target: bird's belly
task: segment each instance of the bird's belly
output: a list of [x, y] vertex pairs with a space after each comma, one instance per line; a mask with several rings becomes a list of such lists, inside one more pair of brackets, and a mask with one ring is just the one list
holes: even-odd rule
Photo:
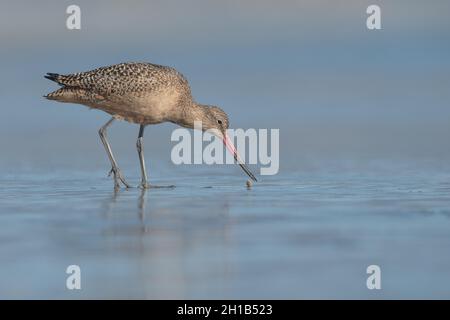
[[155, 124], [164, 122], [170, 120], [170, 115], [176, 107], [179, 98], [175, 95], [170, 93], [162, 93], [150, 96], [132, 97], [118, 97], [115, 99], [108, 98], [95, 108], [100, 109], [118, 118], [124, 119], [129, 122], [140, 124]]

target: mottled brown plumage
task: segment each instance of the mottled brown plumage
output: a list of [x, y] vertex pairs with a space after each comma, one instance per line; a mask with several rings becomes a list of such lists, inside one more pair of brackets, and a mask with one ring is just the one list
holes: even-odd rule
[[147, 63], [123, 63], [101, 68], [90, 71], [66, 75], [50, 74], [50, 78], [64, 87], [47, 95], [48, 99], [66, 102], [83, 104], [93, 108], [102, 110], [114, 116], [122, 118], [130, 122], [141, 124], [153, 124], [167, 121], [176, 122], [183, 109], [191, 107], [194, 103], [189, 85], [184, 76], [173, 68]]
[[[121, 119], [141, 125], [138, 141], [138, 149], [141, 162], [142, 178], [142, 187], [148, 187], [142, 150], [142, 142], [144, 127], [149, 124], [155, 124], [165, 122], [172, 122], [188, 128], [194, 128], [194, 122], [202, 122], [202, 130], [216, 129], [220, 137], [227, 143], [225, 139], [229, 123], [226, 113], [218, 107], [198, 104], [193, 99], [188, 81], [183, 75], [173, 68], [149, 63], [123, 63], [100, 68], [90, 71], [64, 75], [49, 72], [45, 77], [60, 84], [61, 88], [44, 96], [48, 99], [61, 102], [82, 104], [92, 108], [102, 110], [114, 117], [100, 129], [100, 135], [107, 151], [112, 165], [112, 173], [114, 173], [115, 186], [118, 187], [120, 181], [129, 186], [123, 178], [117, 165], [106, 137], [106, 128], [112, 123], [113, 119]], [[254, 176], [244, 167], [242, 168], [255, 180]]]

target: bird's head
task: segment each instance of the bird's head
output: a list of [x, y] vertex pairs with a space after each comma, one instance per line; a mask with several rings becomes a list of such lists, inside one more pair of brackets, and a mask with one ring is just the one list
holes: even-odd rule
[[202, 123], [202, 130], [204, 131], [209, 130], [218, 137], [222, 138], [226, 135], [226, 131], [229, 127], [229, 122], [227, 114], [220, 108], [216, 106], [205, 106], [205, 110], [202, 115], [202, 119], [200, 120]]
[[202, 130], [207, 131], [213, 134], [222, 140], [224, 144], [229, 151], [234, 157], [234, 158], [247, 175], [254, 181], [257, 181], [256, 177], [253, 174], [248, 168], [239, 156], [237, 151], [232, 141], [228, 135], [227, 130], [229, 127], [229, 120], [227, 114], [220, 108], [216, 106], [202, 105], [202, 110], [200, 118], [196, 121], [201, 121], [202, 125]]

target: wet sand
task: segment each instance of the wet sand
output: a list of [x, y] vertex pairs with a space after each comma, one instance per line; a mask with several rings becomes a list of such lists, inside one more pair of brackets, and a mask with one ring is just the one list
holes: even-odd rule
[[[76, 174], [48, 174], [4, 175], [0, 181], [0, 232], [1, 248], [0, 298], [260, 298], [450, 298], [450, 232], [450, 176], [435, 172], [387, 174], [376, 172], [292, 173], [263, 178], [250, 189], [245, 186], [245, 177], [240, 175], [219, 177], [193, 176], [154, 181], [159, 184], [176, 184], [176, 189], [126, 190], [114, 193], [111, 180], [105, 177], [104, 171]], [[82, 274], [82, 290], [69, 291], [65, 287], [66, 267], [72, 264], [80, 265]], [[373, 264], [380, 265], [382, 272], [382, 290], [367, 290], [366, 285], [366, 267]], [[130, 177], [136, 185], [139, 177]]]

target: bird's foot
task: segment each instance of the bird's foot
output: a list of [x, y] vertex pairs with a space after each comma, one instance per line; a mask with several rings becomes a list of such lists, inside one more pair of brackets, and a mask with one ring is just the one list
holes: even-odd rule
[[175, 188], [175, 185], [164, 186], [154, 185], [152, 183], [152, 185], [146, 182], [141, 182], [140, 186], [138, 186], [142, 189], [146, 189], [161, 188]]
[[127, 183], [122, 174], [119, 168], [113, 166], [110, 171], [108, 175], [108, 177], [112, 175], [110, 174], [113, 174], [114, 181], [114, 185], [115, 189], [119, 189], [120, 187], [120, 182], [127, 188], [131, 188], [131, 186]]

